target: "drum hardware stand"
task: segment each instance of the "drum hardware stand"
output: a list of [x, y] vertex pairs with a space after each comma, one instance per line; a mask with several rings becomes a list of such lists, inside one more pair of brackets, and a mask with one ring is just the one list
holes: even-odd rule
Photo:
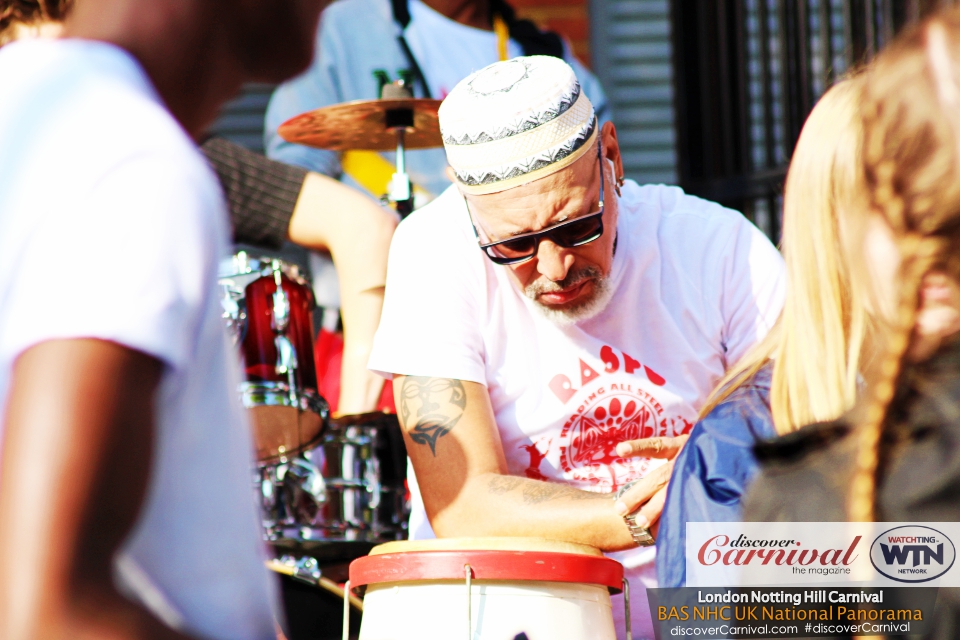
[[349, 640], [350, 612], [350, 606], [351, 584], [348, 578], [344, 586], [342, 636], [342, 640]]
[[290, 315], [290, 304], [289, 299], [282, 287], [282, 273], [279, 260], [274, 260], [271, 265], [276, 285], [276, 290], [273, 295], [273, 308], [272, 329], [276, 333], [275, 340], [278, 356], [276, 371], [279, 375], [287, 374], [290, 399], [296, 405], [298, 399], [296, 389], [296, 372], [298, 365], [296, 352], [286, 333], [289, 325]]
[[371, 463], [364, 475], [364, 480], [369, 483], [367, 490], [371, 495], [369, 506], [372, 509], [379, 507], [382, 497], [381, 490], [379, 460], [374, 458], [370, 461]]
[[464, 565], [467, 596], [467, 627], [468, 633], [467, 640], [472, 640], [473, 636], [472, 631], [472, 569], [469, 563]]
[[624, 599], [624, 618], [626, 634], [626, 638], [632, 638], [632, 627], [630, 603], [629, 583], [625, 576], [623, 579], [623, 585], [622, 592]]
[[[385, 114], [386, 129], [395, 132], [397, 142], [396, 153], [396, 171], [393, 175], [388, 185], [388, 193], [381, 199], [395, 203], [397, 212], [402, 220], [413, 211], [413, 201], [412, 184], [405, 165], [405, 136], [408, 130], [412, 130], [414, 123], [414, 114], [413, 109], [407, 108], [388, 109]], [[381, 99], [413, 98], [413, 94], [403, 79], [384, 85], [381, 94]]]
[[299, 581], [315, 586], [319, 584], [322, 574], [317, 561], [315, 558], [307, 556], [299, 558], [289, 555], [285, 555], [278, 559], [278, 562], [285, 565], [294, 571], [289, 576]]

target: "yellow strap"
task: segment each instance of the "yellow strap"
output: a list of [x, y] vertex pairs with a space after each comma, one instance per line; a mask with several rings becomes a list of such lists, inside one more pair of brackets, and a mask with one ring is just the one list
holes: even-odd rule
[[506, 23], [500, 15], [496, 14], [493, 18], [493, 27], [497, 37], [497, 41], [499, 60], [504, 61], [508, 59], [508, 53], [509, 31]]
[[[389, 183], [396, 170], [395, 166], [388, 161], [376, 151], [362, 150], [352, 150], [344, 152], [341, 156], [341, 165], [344, 172], [377, 199], [387, 193]], [[432, 194], [417, 185], [413, 185], [413, 193], [422, 197], [430, 198]]]
[[396, 168], [376, 151], [365, 151], [351, 150], [343, 153], [341, 157], [341, 164], [344, 172], [375, 197], [379, 197], [387, 192], [389, 182]]

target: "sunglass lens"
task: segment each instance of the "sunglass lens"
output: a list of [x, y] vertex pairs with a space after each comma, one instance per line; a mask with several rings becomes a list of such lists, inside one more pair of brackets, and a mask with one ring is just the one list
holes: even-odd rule
[[489, 248], [499, 257], [508, 260], [514, 260], [526, 257], [532, 255], [535, 250], [536, 239], [529, 237], [527, 238], [520, 238], [499, 243]]
[[577, 246], [596, 239], [600, 235], [602, 228], [602, 219], [600, 215], [592, 215], [580, 220], [574, 221], [569, 224], [557, 229], [550, 234], [551, 239], [559, 245], [568, 248]]

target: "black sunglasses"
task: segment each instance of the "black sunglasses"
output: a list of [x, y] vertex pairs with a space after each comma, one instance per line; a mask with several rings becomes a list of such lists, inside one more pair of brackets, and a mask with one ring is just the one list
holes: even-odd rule
[[544, 239], [549, 239], [560, 247], [571, 248], [582, 246], [596, 240], [603, 235], [604, 185], [601, 150], [598, 142], [598, 162], [600, 166], [601, 181], [599, 199], [599, 207], [597, 211], [571, 220], [564, 221], [540, 231], [524, 233], [504, 240], [484, 244], [480, 240], [479, 233], [467, 203], [467, 211], [480, 247], [491, 261], [500, 265], [515, 265], [531, 260], [536, 256], [540, 242]]

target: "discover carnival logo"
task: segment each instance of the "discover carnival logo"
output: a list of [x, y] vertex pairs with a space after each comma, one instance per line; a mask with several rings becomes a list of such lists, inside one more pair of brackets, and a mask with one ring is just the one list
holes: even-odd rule
[[[697, 555], [698, 562], [705, 567], [718, 564], [730, 566], [767, 565], [814, 567], [844, 567], [851, 564], [858, 557], [857, 548], [862, 536], [855, 536], [840, 548], [804, 548], [801, 542], [795, 539], [752, 539], [742, 534], [732, 540], [729, 536], [721, 534], [711, 537], [702, 544]], [[829, 570], [821, 570], [816, 573], [830, 574]]]
[[956, 558], [956, 549], [951, 540], [940, 531], [926, 526], [908, 525], [887, 530], [875, 539], [870, 548], [870, 560], [876, 570], [883, 575], [895, 581], [913, 583], [930, 581], [947, 573], [953, 565]]

